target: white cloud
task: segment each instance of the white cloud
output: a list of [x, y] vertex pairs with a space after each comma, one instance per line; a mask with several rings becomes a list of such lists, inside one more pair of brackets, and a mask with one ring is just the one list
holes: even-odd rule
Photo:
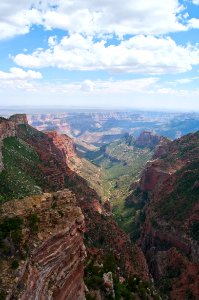
[[179, 79], [175, 81], [176, 83], [183, 84], [187, 84], [193, 81], [195, 79], [193, 78], [181, 78], [183, 79]]
[[20, 88], [20, 89], [29, 90], [40, 93], [46, 93], [59, 95], [62, 94], [68, 94], [73, 95], [79, 93], [81, 94], [85, 92], [89, 94], [97, 95], [118, 94], [133, 92], [143, 93], [155, 87], [159, 79], [152, 77], [138, 79], [124, 80], [98, 80], [94, 81], [90, 80], [86, 80], [81, 82], [61, 83], [54, 83], [53, 85], [47, 82], [40, 83], [26, 80], [27, 78], [11, 75], [10, 73], [6, 73], [5, 72], [3, 76], [0, 71], [0, 87], [6, 87], [8, 86], [13, 89]]
[[25, 71], [22, 69], [12, 67], [9, 72], [6, 72], [0, 71], [0, 89], [2, 90], [23, 89], [21, 90], [31, 91], [35, 90], [35, 88], [33, 82], [35, 80], [41, 79], [42, 78], [42, 74], [39, 72], [33, 71], [31, 70]]
[[193, 4], [198, 5], [199, 5], [199, 0], [192, 0]]
[[199, 104], [198, 100], [199, 94], [199, 89], [189, 89], [188, 86], [184, 89], [173, 87], [168, 87], [167, 83], [165, 84], [161, 83], [158, 78], [151, 78], [147, 78], [128, 80], [107, 80], [102, 81], [98, 80], [94, 81], [90, 81], [93, 87], [92, 91], [87, 91], [85, 97], [85, 91], [82, 91], [82, 85], [86, 82], [75, 82], [63, 84], [55, 83], [55, 84], [35, 82], [30, 83], [22, 81], [18, 81], [18, 86], [15, 85], [13, 89], [11, 85], [4, 88], [2, 88], [0, 80], [0, 105], [31, 105], [40, 106], [44, 105], [48, 107], [51, 105], [57, 106], [58, 105], [70, 107], [104, 107], [111, 108], [116, 107], [145, 109], [156, 109], [189, 110], [199, 111]]
[[188, 24], [189, 28], [192, 28], [199, 29], [199, 19], [193, 18], [189, 20]]
[[10, 69], [10, 72], [6, 72], [0, 71], [0, 80], [10, 80], [10, 79], [14, 80], [29, 79], [27, 80], [36, 79], [40, 79], [42, 78], [42, 74], [39, 72], [33, 71], [31, 70], [25, 71], [22, 69], [13, 67], [13, 68]]
[[155, 0], [138, 0], [140, 1], [130, 0], [125, 2], [112, 0], [74, 0], [70, 1], [62, 0], [44, 0], [40, 1], [26, 0], [21, 0], [17, 2], [16, 0], [1, 0], [0, 5], [0, 39], [8, 38], [20, 34], [28, 33], [32, 25], [42, 25], [48, 29], [57, 28], [69, 31], [71, 33], [83, 33], [87, 35], [97, 35], [114, 33], [119, 36], [126, 34], [161, 34], [178, 31], [186, 30], [186, 26], [182, 23], [185, 18], [184, 7], [180, 5], [178, 0], [169, 0], [165, 1]]
[[41, 24], [42, 20], [40, 11], [38, 9], [32, 8], [31, 9], [32, 3], [35, 1], [25, 0], [16, 1], [14, 0], [1, 0], [0, 5], [0, 39], [10, 38], [17, 35], [24, 34], [28, 33], [32, 24]]
[[94, 83], [90, 80], [86, 80], [82, 83], [81, 88], [81, 90], [87, 92], [92, 92], [93, 91], [95, 86], [94, 87]]
[[165, 1], [153, 0], [140, 0], [138, 1], [130, 0], [126, 2], [111, 0], [106, 1], [104, 0], [93, 1], [87, 0], [77, 0], [69, 1], [62, 0], [57, 1], [58, 5], [57, 9], [53, 11], [47, 11], [44, 15], [45, 25], [54, 28], [59, 28], [68, 30], [72, 33], [98, 34], [105, 33], [114, 33], [118, 35], [129, 34], [160, 34], [174, 31], [185, 30], [185, 26], [180, 21], [180, 13], [183, 8], [177, 0], [169, 0]]
[[199, 49], [196, 47], [187, 46], [185, 47], [177, 45], [171, 38], [159, 38], [152, 36], [148, 36], [138, 35], [126, 40], [121, 41], [118, 45], [112, 45], [106, 46], [106, 42], [102, 40], [98, 42], [93, 41], [91, 37], [84, 37], [79, 34], [74, 34], [69, 37], [65, 37], [58, 43], [50, 46], [48, 50], [39, 49], [32, 53], [31, 55], [22, 53], [17, 55], [13, 58], [15, 63], [23, 67], [35, 68], [50, 67], [55, 67], [70, 70], [107, 70], [113, 72], [125, 72], [132, 73], [155, 74], [178, 73], [191, 70], [193, 65], [199, 64]]
[[94, 93], [106, 94], [115, 93], [120, 93], [137, 92], [141, 93], [148, 90], [158, 82], [158, 78], [150, 77], [149, 78], [145, 78], [128, 80], [99, 80], [95, 81], [87, 80], [80, 84], [74, 84], [73, 89], [75, 90], [79, 90], [79, 89], [85, 92]]

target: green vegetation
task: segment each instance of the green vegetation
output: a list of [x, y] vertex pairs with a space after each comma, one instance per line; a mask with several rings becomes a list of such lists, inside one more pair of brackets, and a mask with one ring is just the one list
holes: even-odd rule
[[37, 166], [40, 161], [38, 156], [34, 150], [24, 141], [18, 138], [12, 137], [4, 139], [3, 149], [2, 153], [3, 153], [4, 170], [0, 174], [0, 184], [1, 188], [0, 195], [0, 202], [15, 198], [22, 198], [27, 195], [33, 194], [37, 194], [41, 193], [41, 189], [39, 186], [41, 182], [39, 172]]
[[132, 183], [140, 178], [142, 171], [148, 160], [150, 160], [153, 154], [153, 151], [147, 148], [140, 149], [140, 148], [134, 146], [130, 146], [126, 138], [119, 141], [114, 142], [102, 147], [96, 151], [88, 151], [85, 156], [88, 159], [99, 167], [101, 168], [101, 192], [103, 200], [109, 199], [111, 203], [113, 211], [113, 215], [115, 219], [118, 223], [121, 228], [127, 232], [132, 232], [135, 226], [134, 224], [136, 212], [137, 212], [138, 208], [133, 206], [131, 207], [125, 205], [125, 200], [130, 192], [130, 188]]
[[12, 261], [11, 266], [12, 269], [14, 270], [18, 268], [19, 266], [19, 264], [17, 260], [13, 260], [15, 261]]
[[6, 292], [5, 291], [1, 289], [0, 292], [0, 300], [5, 300], [6, 298]]
[[[89, 289], [100, 289], [104, 294], [107, 299], [114, 299], [107, 292], [103, 280], [103, 274], [108, 272], [112, 272], [113, 280], [113, 286], [115, 294], [115, 299], [118, 300], [124, 299], [125, 300], [132, 300], [140, 298], [148, 300], [149, 299], [161, 299], [152, 286], [151, 283], [143, 281], [136, 276], [130, 276], [125, 282], [121, 282], [119, 278], [119, 274], [117, 272], [115, 257], [111, 254], [107, 254], [104, 258], [101, 265], [96, 264], [93, 260], [89, 262], [85, 269], [85, 276], [84, 280], [86, 285]], [[92, 299], [89, 294], [85, 299]]]
[[22, 231], [23, 219], [22, 219], [18, 217], [13, 217], [11, 218], [7, 218], [0, 222], [0, 248], [5, 255], [9, 255], [12, 251], [13, 246], [17, 249], [19, 246], [21, 241]]
[[19, 217], [10, 217], [12, 218], [7, 218], [3, 220], [0, 224], [0, 235], [1, 239], [5, 238], [7, 235], [13, 232], [16, 232], [17, 230], [21, 230], [23, 222], [23, 221], [24, 220]]
[[160, 290], [163, 296], [164, 294], [167, 297], [170, 292], [172, 289], [172, 285], [176, 279], [177, 280], [179, 278], [182, 272], [181, 268], [178, 266], [169, 266], [166, 268], [165, 275], [157, 282], [156, 283]]
[[199, 221], [194, 221], [191, 225], [190, 230], [192, 238], [195, 239], [199, 244]]
[[40, 220], [39, 216], [35, 213], [34, 213], [30, 215], [28, 219], [29, 223], [29, 227], [31, 232], [33, 233], [37, 233], [39, 228], [39, 224]]
[[192, 290], [188, 288], [186, 291], [186, 300], [196, 300], [195, 296], [193, 294]]

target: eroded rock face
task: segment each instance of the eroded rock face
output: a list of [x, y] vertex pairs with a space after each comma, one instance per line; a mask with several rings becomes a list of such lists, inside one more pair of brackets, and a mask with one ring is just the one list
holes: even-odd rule
[[[85, 299], [84, 293], [83, 272], [83, 261], [86, 255], [85, 248], [83, 244], [84, 218], [80, 208], [76, 206], [76, 200], [73, 194], [68, 189], [51, 194], [47, 193], [40, 196], [28, 197], [22, 200], [15, 200], [4, 204], [1, 208], [1, 220], [5, 220], [5, 218], [18, 217], [23, 220], [21, 241], [17, 249], [14, 250], [14, 258], [4, 257], [2, 271], [0, 275], [1, 279], [0, 287], [7, 295], [7, 299], [13, 299], [13, 297], [19, 299], [42, 300], [46, 299], [69, 300], [81, 300]], [[13, 259], [17, 259], [19, 266], [14, 272], [11, 268], [10, 263]], [[31, 222], [29, 220], [37, 220], [37, 223]], [[23, 254], [27, 255], [27, 258], [22, 257]], [[30, 250], [27, 251], [27, 245]]]
[[59, 134], [55, 131], [46, 132], [46, 134], [51, 138], [52, 138], [54, 144], [61, 150], [62, 150], [66, 158], [66, 162], [69, 163], [70, 159], [73, 157], [77, 157], [77, 156], [74, 149], [74, 143], [73, 141], [70, 137], [65, 134]]
[[164, 137], [162, 137], [158, 135], [153, 134], [149, 131], [146, 131], [142, 132], [135, 142], [135, 146], [143, 148], [146, 147], [151, 148], [155, 148], [155, 146], [157, 146], [163, 138]]

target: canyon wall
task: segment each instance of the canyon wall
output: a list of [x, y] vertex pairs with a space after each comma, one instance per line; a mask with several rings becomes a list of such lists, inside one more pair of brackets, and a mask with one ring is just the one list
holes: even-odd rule
[[[199, 299], [199, 288], [198, 284], [199, 280], [199, 241], [197, 233], [199, 226], [199, 217], [198, 213], [199, 201], [198, 202], [199, 188], [198, 180], [199, 172], [199, 131], [194, 134], [190, 134], [167, 144], [163, 151], [162, 145], [157, 150], [154, 156], [154, 160], [148, 163], [146, 168], [138, 185], [138, 192], [142, 194], [147, 198], [143, 212], [144, 212], [145, 218], [139, 242], [146, 257], [150, 271], [161, 289], [168, 294], [170, 294], [171, 299]], [[186, 298], [188, 294], [191, 298]]]
[[[24, 222], [21, 226], [21, 235], [19, 244], [15, 247], [15, 241], [5, 236], [1, 244], [4, 243], [8, 246], [9, 244], [12, 257], [7, 250], [7, 255], [1, 255], [2, 261], [2, 265], [0, 277], [0, 290], [6, 294], [6, 299], [23, 299], [42, 300], [46, 299], [69, 300], [81, 300], [85, 299], [84, 291], [83, 272], [83, 261], [86, 255], [85, 248], [83, 244], [83, 233], [85, 228], [83, 215], [80, 208], [76, 206], [76, 200], [74, 195], [67, 189], [54, 193], [47, 193], [40, 196], [36, 196], [28, 197], [22, 200], [13, 200], [2, 205], [1, 210], [1, 225], [9, 219], [19, 218]], [[12, 264], [13, 259], [18, 260], [18, 265], [13, 271]], [[13, 231], [10, 235], [13, 236]], [[0, 249], [1, 253], [4, 250]]]

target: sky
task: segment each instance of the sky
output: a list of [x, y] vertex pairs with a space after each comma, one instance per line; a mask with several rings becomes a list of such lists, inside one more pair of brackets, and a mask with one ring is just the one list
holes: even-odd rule
[[199, 111], [199, 0], [131, 0], [125, 1], [115, 0], [0, 0], [0, 106], [48, 106], [122, 108], [182, 110]]

